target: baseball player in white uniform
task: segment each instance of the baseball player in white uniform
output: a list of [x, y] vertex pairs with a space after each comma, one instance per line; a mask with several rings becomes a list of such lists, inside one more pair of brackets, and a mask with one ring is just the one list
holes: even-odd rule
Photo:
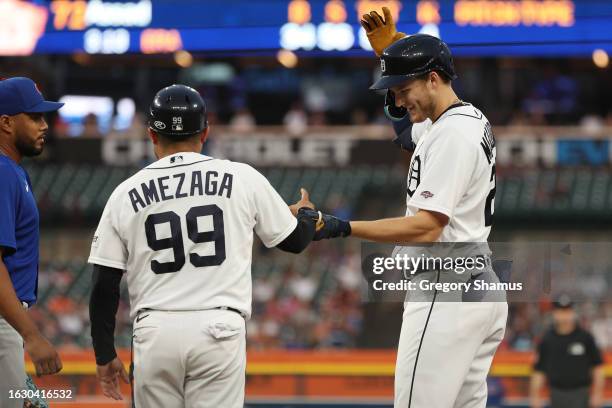
[[[105, 395], [115, 399], [123, 399], [119, 389], [119, 381], [128, 382], [128, 375], [115, 351], [113, 334], [119, 297], [119, 284], [124, 271], [127, 278], [133, 328], [132, 391], [134, 407], [238, 408], [244, 405], [246, 351], [245, 346], [245, 321], [251, 314], [251, 257], [254, 231], [267, 247], [276, 247], [292, 253], [301, 252], [311, 241], [315, 232], [315, 222], [302, 214], [296, 218], [264, 176], [248, 165], [204, 156], [199, 153], [208, 133], [205, 105], [197, 91], [182, 85], [173, 85], [158, 92], [150, 108], [149, 132], [159, 159], [119, 185], [108, 200], [93, 239], [89, 263], [94, 264], [94, 283], [90, 303], [90, 314], [98, 377]], [[302, 199], [295, 208], [313, 206]]]
[[[381, 53], [382, 76], [370, 89], [387, 89], [386, 112], [393, 119], [398, 136], [395, 143], [413, 151], [407, 182], [406, 214], [402, 217], [369, 221], [346, 221], [324, 214], [320, 217], [325, 224], [317, 233], [317, 239], [351, 235], [372, 241], [394, 243], [429, 243], [433, 242], [472, 243], [469, 255], [481, 259], [485, 267], [464, 274], [443, 270], [425, 269], [411, 278], [416, 287], [421, 288], [420, 282], [467, 282], [475, 279], [494, 284], [500, 282], [491, 267], [489, 247], [486, 243], [492, 225], [495, 190], [495, 142], [489, 121], [477, 108], [460, 100], [451, 87], [451, 81], [456, 77], [449, 48], [440, 40], [429, 35], [417, 34], [397, 40]], [[460, 291], [445, 293], [435, 289], [421, 289], [407, 292], [398, 349], [395, 378], [395, 408], [485, 408], [487, 396], [486, 378], [495, 352], [504, 335], [507, 316], [505, 293], [483, 291], [467, 293]], [[400, 246], [395, 251], [416, 254], [414, 248]], [[381, 23], [385, 22], [377, 15], [367, 20]], [[314, 219], [317, 212], [309, 211]]]

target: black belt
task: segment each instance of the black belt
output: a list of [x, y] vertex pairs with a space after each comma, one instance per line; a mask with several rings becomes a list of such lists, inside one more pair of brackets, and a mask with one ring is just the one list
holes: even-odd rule
[[221, 306], [222, 307], [217, 307], [214, 309], [225, 310], [226, 310], [234, 312], [238, 314], [242, 317], [244, 318], [245, 316], [245, 314], [239, 310], [231, 307]]

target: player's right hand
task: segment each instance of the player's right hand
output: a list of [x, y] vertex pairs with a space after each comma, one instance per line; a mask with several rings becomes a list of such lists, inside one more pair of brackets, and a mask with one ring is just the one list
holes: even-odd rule
[[25, 350], [29, 355], [35, 367], [36, 373], [37, 376], [54, 374], [59, 372], [63, 367], [59, 356], [57, 352], [50, 342], [40, 334], [37, 334], [30, 338], [24, 338], [24, 342]]
[[306, 207], [311, 209], [315, 209], [315, 205], [310, 201], [308, 192], [305, 188], [301, 188], [300, 191], [301, 193], [301, 197], [299, 201], [294, 204], [289, 206], [290, 209], [293, 215], [296, 216], [300, 208]]
[[384, 20], [376, 11], [372, 11], [368, 14], [364, 14], [360, 22], [366, 32], [369, 41], [373, 49], [377, 56], [381, 55], [384, 49], [396, 41], [406, 36], [406, 34], [401, 32], [397, 32], [395, 23], [390, 11], [387, 7], [383, 7]]
[[121, 380], [127, 384], [129, 384], [129, 377], [121, 360], [117, 357], [107, 364], [97, 366], [97, 377], [100, 383], [104, 395], [115, 400], [123, 400], [120, 390], [120, 385], [119, 380]]
[[316, 221], [316, 227], [315, 234], [312, 241], [318, 241], [324, 239], [328, 239], [340, 237], [348, 237], [351, 233], [351, 229], [350, 222], [322, 212], [305, 207], [299, 209], [300, 216], [311, 218], [312, 220]]

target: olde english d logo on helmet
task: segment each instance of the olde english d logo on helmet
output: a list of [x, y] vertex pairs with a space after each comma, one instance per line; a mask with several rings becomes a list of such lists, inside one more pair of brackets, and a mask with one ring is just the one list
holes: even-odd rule
[[408, 177], [407, 186], [407, 191], [409, 196], [412, 197], [418, 187], [420, 183], [420, 175], [421, 161], [420, 156], [417, 155], [412, 161]]
[[165, 129], [166, 127], [165, 123], [164, 123], [160, 121], [155, 121], [154, 123], [154, 127], [161, 130]]
[[381, 71], [384, 73], [386, 70], [386, 65], [385, 60], [381, 58], [380, 63], [381, 61]]

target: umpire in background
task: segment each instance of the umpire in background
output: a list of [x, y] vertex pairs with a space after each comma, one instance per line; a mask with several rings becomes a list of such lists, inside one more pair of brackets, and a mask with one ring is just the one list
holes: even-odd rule
[[23, 399], [11, 398], [11, 393], [26, 388], [26, 377], [24, 359], [24, 347], [30, 356], [36, 368], [37, 375], [54, 374], [61, 370], [62, 364], [54, 347], [43, 337], [25, 310], [36, 302], [37, 293], [39, 248], [39, 215], [29, 178], [24, 168], [19, 165], [23, 157], [36, 156], [42, 153], [47, 126], [43, 113], [57, 110], [64, 104], [46, 101], [32, 80], [22, 77], [0, 80], [0, 374], [0, 408], [23, 407]]
[[[548, 380], [550, 391], [550, 408], [601, 408], [605, 380], [601, 354], [592, 335], [577, 324], [577, 317], [571, 299], [564, 295], [553, 303], [553, 314], [554, 326], [544, 337], [538, 347], [538, 355], [531, 381], [531, 408], [542, 408], [543, 404], [539, 395], [545, 378]], [[589, 390], [592, 384], [594, 389], [589, 399]]]

